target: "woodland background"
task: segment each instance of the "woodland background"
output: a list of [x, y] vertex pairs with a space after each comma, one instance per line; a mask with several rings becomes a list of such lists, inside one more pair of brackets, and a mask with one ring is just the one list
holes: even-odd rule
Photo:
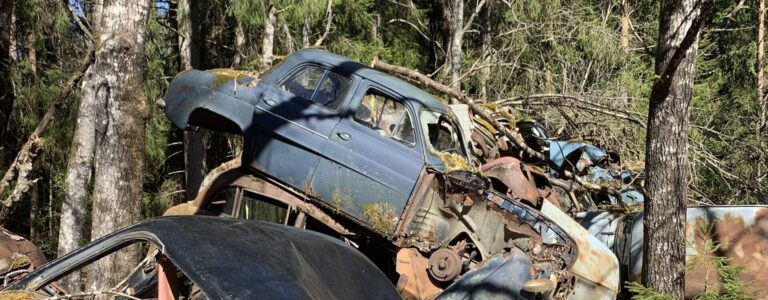
[[[438, 1], [396, 0], [207, 0], [149, 1], [143, 51], [136, 63], [142, 79], [119, 78], [137, 86], [125, 93], [138, 95], [146, 105], [140, 116], [144, 134], [121, 137], [124, 143], [140, 145], [140, 211], [126, 212], [139, 219], [160, 215], [167, 208], [194, 196], [202, 174], [233, 156], [239, 150], [239, 137], [203, 132], [188, 135], [170, 125], [156, 103], [175, 74], [185, 69], [233, 68], [264, 72], [273, 62], [298, 49], [317, 46], [370, 64], [375, 58], [414, 69], [486, 102], [513, 108], [517, 119], [534, 118], [543, 124], [554, 138], [583, 140], [620, 153], [625, 168], [643, 169], [648, 101], [654, 77], [654, 61], [659, 22], [658, 1], [632, 0], [442, 0]], [[693, 99], [690, 104], [689, 153], [689, 204], [765, 204], [768, 172], [766, 109], [763, 73], [764, 50], [759, 52], [762, 0], [717, 1], [700, 34]], [[99, 30], [91, 21], [99, 0], [0, 0], [0, 170], [5, 172], [94, 43], [88, 31]], [[67, 197], [66, 181], [76, 123], [92, 116], [78, 114], [80, 85], [66, 99], [41, 137], [38, 157], [29, 172], [30, 185], [5, 223], [5, 227], [30, 239], [50, 257], [57, 256], [62, 203]], [[81, 210], [85, 219], [78, 225], [85, 241], [91, 238], [90, 199]], [[14, 196], [10, 186], [0, 196], [2, 201]], [[185, 174], [185, 160], [192, 172]]]

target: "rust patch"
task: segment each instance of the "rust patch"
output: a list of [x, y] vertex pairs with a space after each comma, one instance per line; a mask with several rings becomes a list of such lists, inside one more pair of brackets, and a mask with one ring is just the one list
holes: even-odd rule
[[425, 257], [417, 250], [413, 248], [405, 248], [397, 251], [396, 262], [396, 271], [400, 276], [396, 286], [398, 290], [404, 299], [432, 299], [442, 291], [431, 279], [428, 273], [429, 260]]
[[520, 199], [532, 206], [538, 207], [540, 203], [539, 198], [539, 193], [535, 185], [525, 176], [524, 169], [524, 165], [517, 159], [510, 157], [504, 157], [483, 165], [481, 169], [484, 175], [495, 178], [502, 182], [507, 188], [506, 194], [511, 197]]

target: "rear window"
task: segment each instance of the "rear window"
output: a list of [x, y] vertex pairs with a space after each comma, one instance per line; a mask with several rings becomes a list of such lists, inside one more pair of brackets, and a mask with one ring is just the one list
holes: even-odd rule
[[340, 107], [349, 88], [351, 81], [350, 79], [320, 66], [310, 65], [301, 68], [284, 79], [279, 84], [280, 88], [308, 101], [315, 103], [332, 110], [337, 111]]

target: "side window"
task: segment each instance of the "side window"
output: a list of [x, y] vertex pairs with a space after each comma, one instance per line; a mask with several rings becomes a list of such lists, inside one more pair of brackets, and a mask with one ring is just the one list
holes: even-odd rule
[[420, 115], [423, 130], [427, 133], [427, 141], [430, 148], [435, 151], [440, 152], [454, 152], [458, 154], [463, 154], [463, 149], [460, 144], [458, 136], [458, 129], [453, 123], [449, 121], [449, 117], [435, 112], [424, 110]]
[[409, 145], [415, 145], [415, 134], [413, 126], [412, 119], [408, 110], [402, 103], [387, 97], [371, 91], [367, 93], [358, 107], [355, 113], [354, 118], [357, 122], [377, 131], [380, 135], [388, 137]]
[[233, 210], [238, 189], [234, 187], [229, 187], [218, 191], [205, 208], [203, 209], [208, 213], [212, 215], [219, 216], [233, 216]]
[[289, 208], [283, 203], [277, 202], [271, 199], [254, 194], [244, 190], [237, 218], [242, 219], [263, 221], [272, 223], [285, 224], [288, 216]]
[[306, 66], [287, 78], [282, 80], [279, 86], [283, 89], [295, 95], [304, 99], [318, 104], [332, 110], [338, 110], [343, 100], [344, 96], [347, 92], [351, 83], [350, 79], [319, 66]]

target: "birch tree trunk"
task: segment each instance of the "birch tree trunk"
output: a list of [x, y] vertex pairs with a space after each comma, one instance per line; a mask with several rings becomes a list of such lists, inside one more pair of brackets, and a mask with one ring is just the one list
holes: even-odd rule
[[[181, 0], [178, 2], [177, 15], [177, 19], [179, 38], [179, 47], [180, 69], [201, 68], [198, 35], [197, 29], [198, 23], [197, 21], [198, 11], [197, 7], [191, 5], [189, 0]], [[206, 129], [200, 129], [197, 131], [185, 131], [183, 134], [183, 147], [185, 170], [185, 196], [187, 200], [193, 200], [196, 196], [206, 172], [205, 139]], [[239, 53], [235, 58], [239, 58]]]
[[676, 299], [684, 299], [684, 274], [685, 252], [684, 228], [686, 221], [686, 209], [688, 181], [687, 176], [688, 167], [687, 148], [688, 108], [692, 96], [695, 62], [698, 40], [698, 34], [703, 16], [707, 15], [712, 3], [699, 0], [663, 0], [660, 6], [660, 22], [655, 71], [658, 77], [654, 82], [649, 106], [645, 163], [648, 176], [646, 187], [647, 199], [644, 205], [645, 216], [644, 225], [643, 284], [650, 288], [669, 295]]
[[[144, 49], [146, 25], [150, 1], [114, 0], [104, 0], [96, 59], [85, 78], [82, 91], [83, 99], [91, 99], [104, 108], [104, 117], [96, 133], [94, 163], [94, 178], [91, 235], [93, 240], [117, 229], [134, 223], [138, 217], [142, 192], [143, 166], [143, 151], [145, 127], [146, 107], [141, 85], [144, 66]], [[99, 290], [113, 284], [132, 269], [139, 256], [133, 251], [121, 251], [91, 264], [89, 272], [88, 285], [90, 290]]]
[[270, 5], [265, 19], [262, 42], [262, 59], [261, 72], [266, 71], [272, 65], [273, 55], [274, 36], [275, 32], [276, 16], [276, 9], [274, 5]]

